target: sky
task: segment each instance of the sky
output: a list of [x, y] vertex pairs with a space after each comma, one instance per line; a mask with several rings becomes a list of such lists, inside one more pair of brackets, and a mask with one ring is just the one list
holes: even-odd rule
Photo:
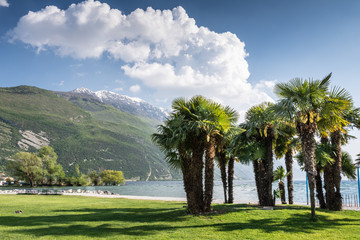
[[[190, 97], [198, 93], [232, 107], [243, 115], [250, 106], [266, 101], [277, 101], [272, 89], [276, 83], [285, 82], [295, 77], [321, 79], [332, 71], [331, 85], [344, 87], [352, 94], [356, 106], [360, 106], [360, 85], [358, 81], [360, 74], [360, 1], [312, 0], [291, 1], [285, 0], [220, 0], [137, 0], [125, 1], [25, 0], [0, 0], [0, 87], [27, 85], [58, 91], [70, 91], [81, 86], [94, 91], [105, 90], [143, 99], [156, 106], [170, 108], [172, 99], [181, 96]], [[353, 140], [346, 148], [354, 158], [359, 151], [360, 140]], [[358, 131], [352, 133], [360, 137]]]

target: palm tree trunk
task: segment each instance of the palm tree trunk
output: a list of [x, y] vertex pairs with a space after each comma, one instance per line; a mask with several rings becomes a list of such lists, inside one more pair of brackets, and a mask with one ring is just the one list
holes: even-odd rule
[[323, 192], [322, 183], [321, 175], [320, 170], [320, 166], [317, 165], [316, 170], [317, 170], [317, 174], [315, 178], [316, 184], [317, 197], [319, 201], [319, 204], [321, 209], [325, 209], [326, 207], [326, 205]]
[[273, 129], [268, 127], [267, 132], [267, 136], [268, 136], [265, 141], [266, 152], [265, 157], [265, 161], [263, 161], [264, 169], [264, 189], [263, 187], [264, 195], [264, 201], [263, 206], [272, 206], [274, 205], [273, 198], [272, 194], [273, 194], [272, 190], [273, 174]]
[[224, 151], [221, 151], [218, 155], [219, 162], [221, 175], [222, 185], [223, 183], [224, 200], [225, 203], [228, 203], [227, 192], [227, 187], [226, 164], [226, 155]]
[[178, 150], [180, 157], [182, 161], [182, 168], [181, 168], [183, 175], [184, 189], [186, 194], [188, 211], [192, 214], [198, 214], [202, 212], [202, 208], [200, 208], [196, 194], [196, 184], [195, 174], [193, 170], [193, 158], [187, 154], [183, 147], [179, 146]]
[[285, 191], [285, 184], [281, 181], [280, 180], [278, 185], [279, 187], [281, 198], [281, 200], [282, 204], [286, 204]]
[[285, 158], [286, 170], [288, 174], [287, 179], [288, 199], [289, 203], [289, 204], [293, 204], [293, 175], [292, 164], [293, 166], [292, 150], [290, 149], [289, 148], [285, 155]]
[[331, 167], [332, 167], [332, 172], [334, 184], [335, 189], [334, 190], [335, 195], [334, 196], [334, 202], [333, 204], [334, 208], [330, 210], [333, 210], [338, 211], [342, 210], [342, 198], [340, 190], [341, 178], [342, 159], [341, 140], [341, 133], [339, 129], [331, 134], [331, 141], [333, 148], [334, 158], [335, 162], [334, 163]]
[[311, 125], [306, 124], [302, 124], [303, 130], [301, 135], [301, 139], [303, 150], [304, 157], [305, 167], [307, 173], [310, 193], [311, 213], [311, 219], [315, 221], [315, 192], [314, 194], [315, 186], [315, 178], [316, 174], [315, 163], [315, 145], [314, 134], [316, 127]]
[[314, 178], [313, 174], [308, 174], [308, 182], [310, 191], [310, 195], [311, 211], [311, 219], [314, 220], [315, 220], [315, 198], [314, 189], [315, 187]]
[[256, 187], [258, 196], [259, 204], [260, 205], [262, 205], [263, 201], [262, 181], [262, 173], [261, 168], [263, 168], [262, 165], [262, 161], [258, 160], [253, 160], [253, 166], [255, 178]]
[[182, 170], [183, 176], [184, 187], [185, 191], [187, 200], [187, 207], [189, 212], [193, 214], [197, 214], [200, 212], [196, 204], [196, 201], [194, 189], [192, 176], [191, 172], [187, 170], [189, 168], [184, 168], [183, 172]]
[[197, 214], [203, 212], [205, 208], [204, 204], [204, 200], [203, 179], [203, 171], [204, 167], [203, 160], [204, 149], [203, 144], [199, 142], [194, 143], [192, 154], [192, 162], [191, 167], [192, 181], [193, 189], [195, 200], [196, 210], [195, 214]]
[[234, 198], [233, 195], [233, 188], [234, 170], [234, 158], [231, 156], [230, 155], [228, 166], [228, 203], [233, 203]]
[[334, 187], [334, 182], [333, 178], [332, 171], [330, 164], [326, 164], [324, 168], [324, 182], [326, 193], [325, 195], [326, 199], [326, 208], [331, 210], [335, 208], [334, 205], [335, 200], [334, 198], [335, 194]]
[[264, 160], [260, 160], [258, 161], [254, 161], [256, 166], [256, 168], [254, 167], [256, 182], [257, 189], [259, 201], [259, 205], [262, 206], [273, 206], [274, 204], [272, 194], [269, 194], [268, 189], [269, 191], [269, 184], [267, 176], [266, 169], [264, 162], [266, 162]]
[[[330, 165], [328, 162], [324, 167], [323, 171], [324, 179], [324, 187], [326, 191], [325, 195], [326, 203], [326, 208], [329, 209], [333, 209], [334, 197], [335, 193], [334, 192], [334, 183], [331, 166]], [[321, 144], [328, 144], [329, 140], [328, 137], [321, 137]]]
[[191, 158], [186, 156], [179, 151], [182, 161], [183, 165], [181, 170], [182, 170], [184, 186], [184, 188], [186, 195], [187, 200], [188, 210], [190, 213], [195, 214], [197, 213], [196, 202], [196, 201], [194, 193], [193, 178], [192, 180], [193, 175], [191, 171]]
[[210, 138], [206, 145], [205, 160], [205, 182], [204, 203], [204, 212], [208, 212], [211, 211], [211, 205], [213, 194], [214, 173], [214, 168], [215, 148], [215, 138], [211, 135]]

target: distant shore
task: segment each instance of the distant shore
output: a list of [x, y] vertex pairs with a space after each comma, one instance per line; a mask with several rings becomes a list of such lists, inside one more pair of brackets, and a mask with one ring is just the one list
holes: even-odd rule
[[[90, 197], [113, 198], [124, 198], [128, 199], [147, 200], [175, 201], [186, 202], [186, 198], [172, 197], [149, 196], [122, 195], [110, 192], [111, 191], [103, 191], [99, 190], [95, 191], [83, 190], [78, 189], [76, 190], [71, 189], [65, 190], [47, 190], [27, 189], [13, 189], [9, 190], [0, 190], [0, 194], [11, 194], [16, 195], [14, 194], [35, 195], [59, 195], [82, 196]], [[214, 199], [212, 203], [223, 203], [223, 200], [219, 199]], [[240, 202], [246, 204], [250, 202]]]

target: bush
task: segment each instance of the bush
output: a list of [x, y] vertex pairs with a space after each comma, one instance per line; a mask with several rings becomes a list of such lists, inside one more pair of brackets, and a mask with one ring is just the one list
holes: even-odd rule
[[125, 179], [122, 171], [108, 170], [104, 170], [101, 174], [101, 178], [103, 183], [106, 185], [116, 185], [125, 184]]

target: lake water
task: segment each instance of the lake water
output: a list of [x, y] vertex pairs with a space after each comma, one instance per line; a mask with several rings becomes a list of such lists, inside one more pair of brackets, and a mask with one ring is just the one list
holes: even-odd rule
[[[70, 187], [54, 187], [51, 189], [81, 189], [93, 191], [96, 190], [106, 190], [123, 195], [143, 196], [164, 197], [176, 197], [185, 198], [185, 194], [182, 181], [135, 181], [133, 182], [126, 182], [126, 184], [121, 186], [102, 186]], [[234, 200], [240, 202], [258, 202], [257, 194], [255, 182], [250, 180], [234, 180]], [[306, 181], [294, 181], [294, 203], [306, 203]], [[342, 181], [341, 189], [342, 195], [357, 195], [358, 193], [357, 181]], [[214, 199], [223, 199], [223, 190], [221, 181], [214, 181]], [[273, 184], [273, 189], [277, 188], [277, 184]], [[41, 187], [36, 189], [42, 189]]]

